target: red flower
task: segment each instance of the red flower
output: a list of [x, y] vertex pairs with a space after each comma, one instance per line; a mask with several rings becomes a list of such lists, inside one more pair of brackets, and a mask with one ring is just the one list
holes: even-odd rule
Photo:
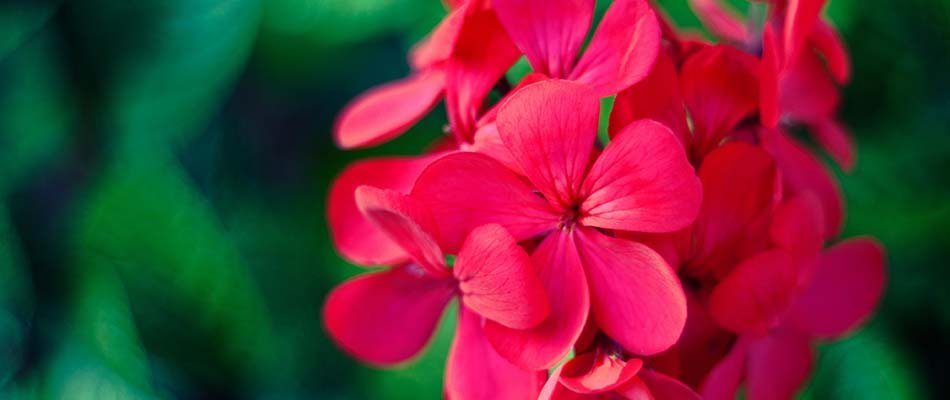
[[814, 339], [840, 336], [855, 327], [869, 315], [878, 301], [884, 285], [884, 259], [881, 247], [870, 239], [849, 239], [821, 252], [824, 235], [820, 215], [821, 208], [814, 199], [807, 196], [799, 196], [787, 202], [776, 212], [771, 229], [771, 236], [776, 247], [743, 262], [716, 288], [709, 301], [713, 316], [719, 323], [740, 335], [728, 356], [709, 374], [701, 390], [706, 399], [731, 399], [742, 382], [746, 383], [749, 399], [791, 398], [809, 375], [812, 361], [811, 343]]
[[500, 20], [514, 42], [525, 55], [535, 71], [552, 78], [568, 79], [589, 84], [598, 96], [609, 96], [626, 88], [642, 79], [651, 69], [660, 45], [660, 26], [653, 11], [645, 0], [617, 0], [612, 3], [587, 47], [578, 59], [578, 54], [590, 27], [595, 4], [595, 0], [493, 0]]
[[489, 321], [485, 332], [500, 353], [517, 364], [533, 369], [548, 368], [564, 357], [581, 332], [590, 308], [598, 327], [635, 354], [652, 354], [665, 350], [677, 340], [685, 320], [685, 300], [677, 278], [660, 256], [644, 245], [605, 234], [610, 231], [670, 232], [685, 227], [696, 217], [701, 195], [700, 185], [676, 137], [665, 126], [649, 120], [631, 124], [593, 160], [598, 115], [598, 97], [589, 87], [567, 81], [555, 80], [531, 84], [513, 94], [500, 108], [497, 123], [499, 135], [528, 181], [491, 158], [475, 153], [452, 154], [433, 163], [418, 179], [411, 195], [432, 210], [443, 242], [451, 249], [457, 248], [468, 230], [484, 223], [498, 223], [507, 228], [517, 240], [542, 239], [533, 256], [541, 268], [539, 275], [551, 298], [551, 315], [539, 326], [529, 330], [512, 329]]
[[461, 306], [459, 328], [448, 362], [447, 389], [452, 398], [491, 398], [506, 393], [512, 398], [528, 398], [536, 394], [540, 382], [537, 374], [513, 366], [495, 353], [485, 341], [481, 327], [483, 318], [503, 326], [519, 329], [531, 328], [545, 319], [549, 311], [547, 298], [528, 256], [501, 226], [487, 225], [473, 229], [461, 248], [453, 269], [446, 266], [441, 248], [431, 234], [431, 217], [400, 193], [364, 186], [357, 189], [356, 198], [361, 210], [383, 231], [412, 258], [412, 262], [383, 271], [364, 274], [341, 284], [328, 295], [324, 311], [326, 326], [331, 336], [341, 347], [366, 362], [383, 365], [401, 362], [418, 353], [428, 340], [449, 300], [458, 295]]

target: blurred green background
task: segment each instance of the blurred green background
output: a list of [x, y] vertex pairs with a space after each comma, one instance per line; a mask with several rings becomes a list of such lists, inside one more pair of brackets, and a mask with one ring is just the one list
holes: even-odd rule
[[[342, 261], [332, 250], [323, 215], [328, 182], [351, 160], [382, 154], [417, 154], [438, 135], [445, 120], [442, 106], [401, 139], [376, 149], [344, 153], [334, 148], [329, 135], [333, 119], [344, 103], [366, 88], [406, 74], [405, 51], [437, 23], [445, 11], [438, 0], [95, 0], [77, 1], [3, 0], [0, 7], [0, 399], [150, 399], [439, 398], [444, 357], [451, 337], [451, 314], [426, 352], [417, 361], [393, 371], [374, 370], [349, 359], [328, 342], [319, 318], [322, 301], [330, 287], [361, 270]], [[855, 72], [841, 113], [860, 144], [857, 170], [840, 175], [849, 202], [846, 235], [872, 234], [886, 243], [890, 262], [889, 283], [881, 310], [865, 329], [841, 342], [821, 345], [815, 377], [803, 397], [818, 399], [950, 398], [950, 251], [950, 2], [929, 0], [886, 1], [832, 0], [827, 12], [843, 32], [852, 52]], [[699, 27], [683, 0], [659, 2], [681, 26]]]

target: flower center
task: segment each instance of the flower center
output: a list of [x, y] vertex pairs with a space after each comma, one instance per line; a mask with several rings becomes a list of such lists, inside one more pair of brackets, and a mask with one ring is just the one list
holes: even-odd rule
[[575, 205], [567, 209], [566, 209], [559, 222], [558, 227], [560, 229], [569, 230], [573, 230], [576, 225], [580, 215], [579, 205]]

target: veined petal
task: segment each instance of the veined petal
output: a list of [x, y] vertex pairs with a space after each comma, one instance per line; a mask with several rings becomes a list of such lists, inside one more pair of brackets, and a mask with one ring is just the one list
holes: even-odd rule
[[882, 247], [874, 240], [867, 237], [847, 240], [829, 248], [819, 256], [818, 263], [810, 283], [799, 295], [795, 301], [789, 315], [795, 327], [814, 336], [831, 337], [842, 335], [857, 326], [869, 316], [878, 302], [883, 291], [885, 279], [885, 261]]
[[654, 399], [696, 400], [700, 400], [702, 398], [688, 386], [676, 379], [650, 369], [644, 369], [639, 372], [637, 376], [645, 383]]
[[459, 283], [462, 304], [485, 318], [514, 329], [528, 329], [540, 323], [548, 316], [550, 309], [546, 292], [538, 279], [530, 258], [505, 229], [496, 223], [479, 227], [473, 230], [465, 242], [459, 254], [453, 271]]
[[699, 211], [702, 192], [700, 183], [687, 159], [682, 145], [668, 128], [654, 121], [642, 120], [628, 125], [606, 148], [595, 162], [583, 184], [580, 224], [610, 229], [645, 232], [671, 232], [685, 227], [694, 221]]
[[624, 384], [636, 375], [642, 369], [643, 361], [639, 359], [623, 360], [612, 356], [603, 351], [598, 350], [593, 352], [578, 355], [566, 362], [561, 370], [559, 382], [576, 393], [595, 394], [610, 391]]
[[617, 95], [610, 115], [609, 126], [609, 131], [611, 138], [616, 137], [628, 124], [641, 119], [652, 119], [662, 123], [669, 127], [685, 145], [691, 135], [688, 127], [685, 112], [685, 107], [680, 90], [676, 69], [669, 55], [661, 50], [650, 73], [642, 80]]
[[408, 193], [415, 180], [425, 167], [444, 154], [436, 154], [412, 158], [391, 157], [360, 160], [346, 167], [331, 185], [327, 202], [327, 218], [333, 243], [340, 254], [350, 262], [364, 266], [397, 264], [409, 260], [409, 256], [396, 242], [392, 240], [363, 214], [356, 205], [355, 196], [355, 189], [363, 184]]
[[421, 208], [411, 202], [406, 195], [395, 191], [366, 186], [360, 186], [356, 191], [356, 202], [361, 211], [406, 252], [417, 264], [421, 266], [429, 273], [437, 277], [444, 277], [449, 276], [449, 272], [444, 263], [444, 255], [435, 240], [430, 234], [433, 223], [430, 216]]
[[532, 262], [538, 271], [538, 275], [549, 296], [551, 314], [539, 325], [527, 330], [515, 330], [490, 321], [486, 323], [486, 335], [495, 348], [503, 357], [524, 368], [536, 370], [550, 368], [566, 356], [582, 333], [590, 307], [587, 282], [577, 251], [573, 236], [569, 233], [559, 230], [550, 234], [539, 246], [532, 255]]
[[410, 196], [430, 212], [438, 228], [437, 239], [447, 253], [456, 253], [471, 230], [480, 225], [495, 223], [502, 225], [519, 241], [537, 236], [556, 227], [559, 218], [547, 202], [533, 192], [532, 188], [516, 174], [488, 156], [476, 153], [460, 153], [447, 156], [431, 164], [419, 177]]
[[844, 206], [841, 192], [836, 181], [826, 167], [800, 144], [788, 137], [783, 132], [776, 130], [760, 129], [758, 135], [762, 145], [775, 159], [783, 178], [783, 183], [787, 193], [792, 195], [803, 192], [810, 191], [816, 195], [821, 203], [825, 222], [824, 233], [829, 237], [837, 236], [840, 231], [843, 219]]
[[465, 18], [452, 55], [447, 64], [446, 89], [446, 107], [453, 134], [462, 143], [471, 142], [486, 97], [496, 83], [517, 60], [520, 54], [503, 29], [493, 10], [471, 7], [474, 11], [469, 12]]
[[462, 306], [460, 312], [458, 328], [447, 360], [445, 382], [446, 399], [452, 400], [534, 399], [538, 396], [545, 377], [544, 371], [532, 371], [519, 368], [503, 358], [493, 349], [484, 336], [481, 317]]
[[430, 338], [446, 305], [453, 295], [454, 289], [451, 280], [437, 279], [427, 275], [417, 267], [411, 265], [380, 272], [368, 273], [345, 282], [330, 292], [325, 303], [323, 315], [326, 328], [333, 340], [349, 353], [363, 361], [379, 365], [389, 365], [404, 361], [418, 353]]
[[812, 358], [812, 350], [807, 337], [798, 333], [785, 330], [779, 330], [763, 338], [751, 342], [749, 346], [746, 377], [747, 381], [747, 396], [749, 400], [792, 399], [802, 387], [811, 372]]
[[572, 68], [579, 49], [585, 39], [591, 23], [595, 2], [591, 0], [495, 0], [493, 4], [500, 20], [513, 40], [525, 55], [535, 71], [554, 78], [566, 78]]
[[429, 112], [441, 98], [445, 85], [445, 75], [441, 69], [429, 69], [412, 75], [407, 78], [370, 89], [349, 103], [341, 112], [334, 129], [334, 138], [341, 148], [348, 149], [374, 146], [390, 140], [402, 134]]
[[715, 320], [723, 327], [737, 333], [764, 334], [779, 323], [781, 315], [788, 309], [791, 297], [797, 285], [797, 265], [790, 254], [782, 250], [771, 250], [751, 257], [740, 264], [715, 287], [709, 299], [710, 312]]
[[687, 59], [682, 66], [680, 77], [684, 98], [694, 124], [694, 132], [690, 155], [694, 160], [698, 160], [718, 145], [727, 134], [731, 132], [740, 121], [754, 113], [759, 105], [759, 62], [755, 57], [730, 46], [719, 45], [708, 47], [699, 51]]
[[686, 299], [680, 282], [661, 256], [646, 246], [635, 242], [609, 237], [590, 228], [580, 228], [576, 231], [580, 256], [591, 288], [591, 302], [594, 319], [603, 332], [630, 352], [642, 355], [656, 354], [672, 346], [680, 337], [686, 322]]
[[539, 191], [554, 205], [567, 208], [575, 203], [593, 148], [596, 137], [599, 114], [599, 101], [590, 89], [581, 84], [560, 80], [549, 80], [531, 84], [514, 93], [501, 105], [496, 122], [500, 137], [510, 151], [515, 161]]
[[606, 97], [623, 90], [638, 82], [648, 74], [654, 63], [660, 47], [661, 37], [660, 26], [654, 12], [645, 0], [616, 0], [610, 6], [580, 59], [571, 74], [570, 79], [586, 83], [592, 86], [597, 96]]

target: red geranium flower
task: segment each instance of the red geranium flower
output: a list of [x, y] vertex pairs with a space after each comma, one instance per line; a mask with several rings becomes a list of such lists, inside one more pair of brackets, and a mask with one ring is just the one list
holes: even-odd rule
[[542, 377], [535, 372], [521, 369], [507, 362], [491, 349], [482, 332], [483, 318], [513, 329], [529, 329], [545, 319], [549, 311], [547, 297], [528, 256], [501, 225], [485, 225], [473, 229], [459, 251], [454, 267], [448, 267], [441, 249], [431, 234], [431, 216], [397, 192], [364, 186], [357, 189], [356, 198], [361, 210], [412, 258], [412, 262], [383, 271], [364, 274], [342, 284], [329, 293], [324, 310], [325, 323], [330, 335], [341, 347], [366, 362], [383, 365], [401, 362], [417, 354], [429, 339], [445, 307], [453, 297], [458, 297], [461, 305], [458, 330], [448, 362], [446, 385], [450, 398], [529, 398], [536, 395]]
[[590, 309], [598, 326], [626, 349], [637, 354], [652, 354], [665, 350], [677, 340], [685, 320], [685, 301], [679, 281], [661, 257], [645, 245], [611, 236], [613, 230], [652, 232], [671, 232], [689, 225], [697, 214], [701, 193], [700, 184], [678, 140], [667, 127], [651, 120], [631, 124], [594, 158], [599, 102], [596, 93], [584, 85], [558, 79], [531, 84], [513, 94], [501, 107], [497, 121], [498, 132], [526, 180], [490, 157], [471, 153], [451, 154], [431, 164], [418, 179], [411, 195], [432, 210], [443, 242], [451, 249], [458, 247], [469, 229], [487, 223], [498, 223], [507, 228], [517, 240], [541, 239], [535, 253], [540, 277], [551, 297], [551, 314], [541, 325], [529, 330], [519, 330], [489, 322], [485, 332], [500, 354], [522, 366], [537, 369], [551, 367], [565, 355], [580, 334]]

